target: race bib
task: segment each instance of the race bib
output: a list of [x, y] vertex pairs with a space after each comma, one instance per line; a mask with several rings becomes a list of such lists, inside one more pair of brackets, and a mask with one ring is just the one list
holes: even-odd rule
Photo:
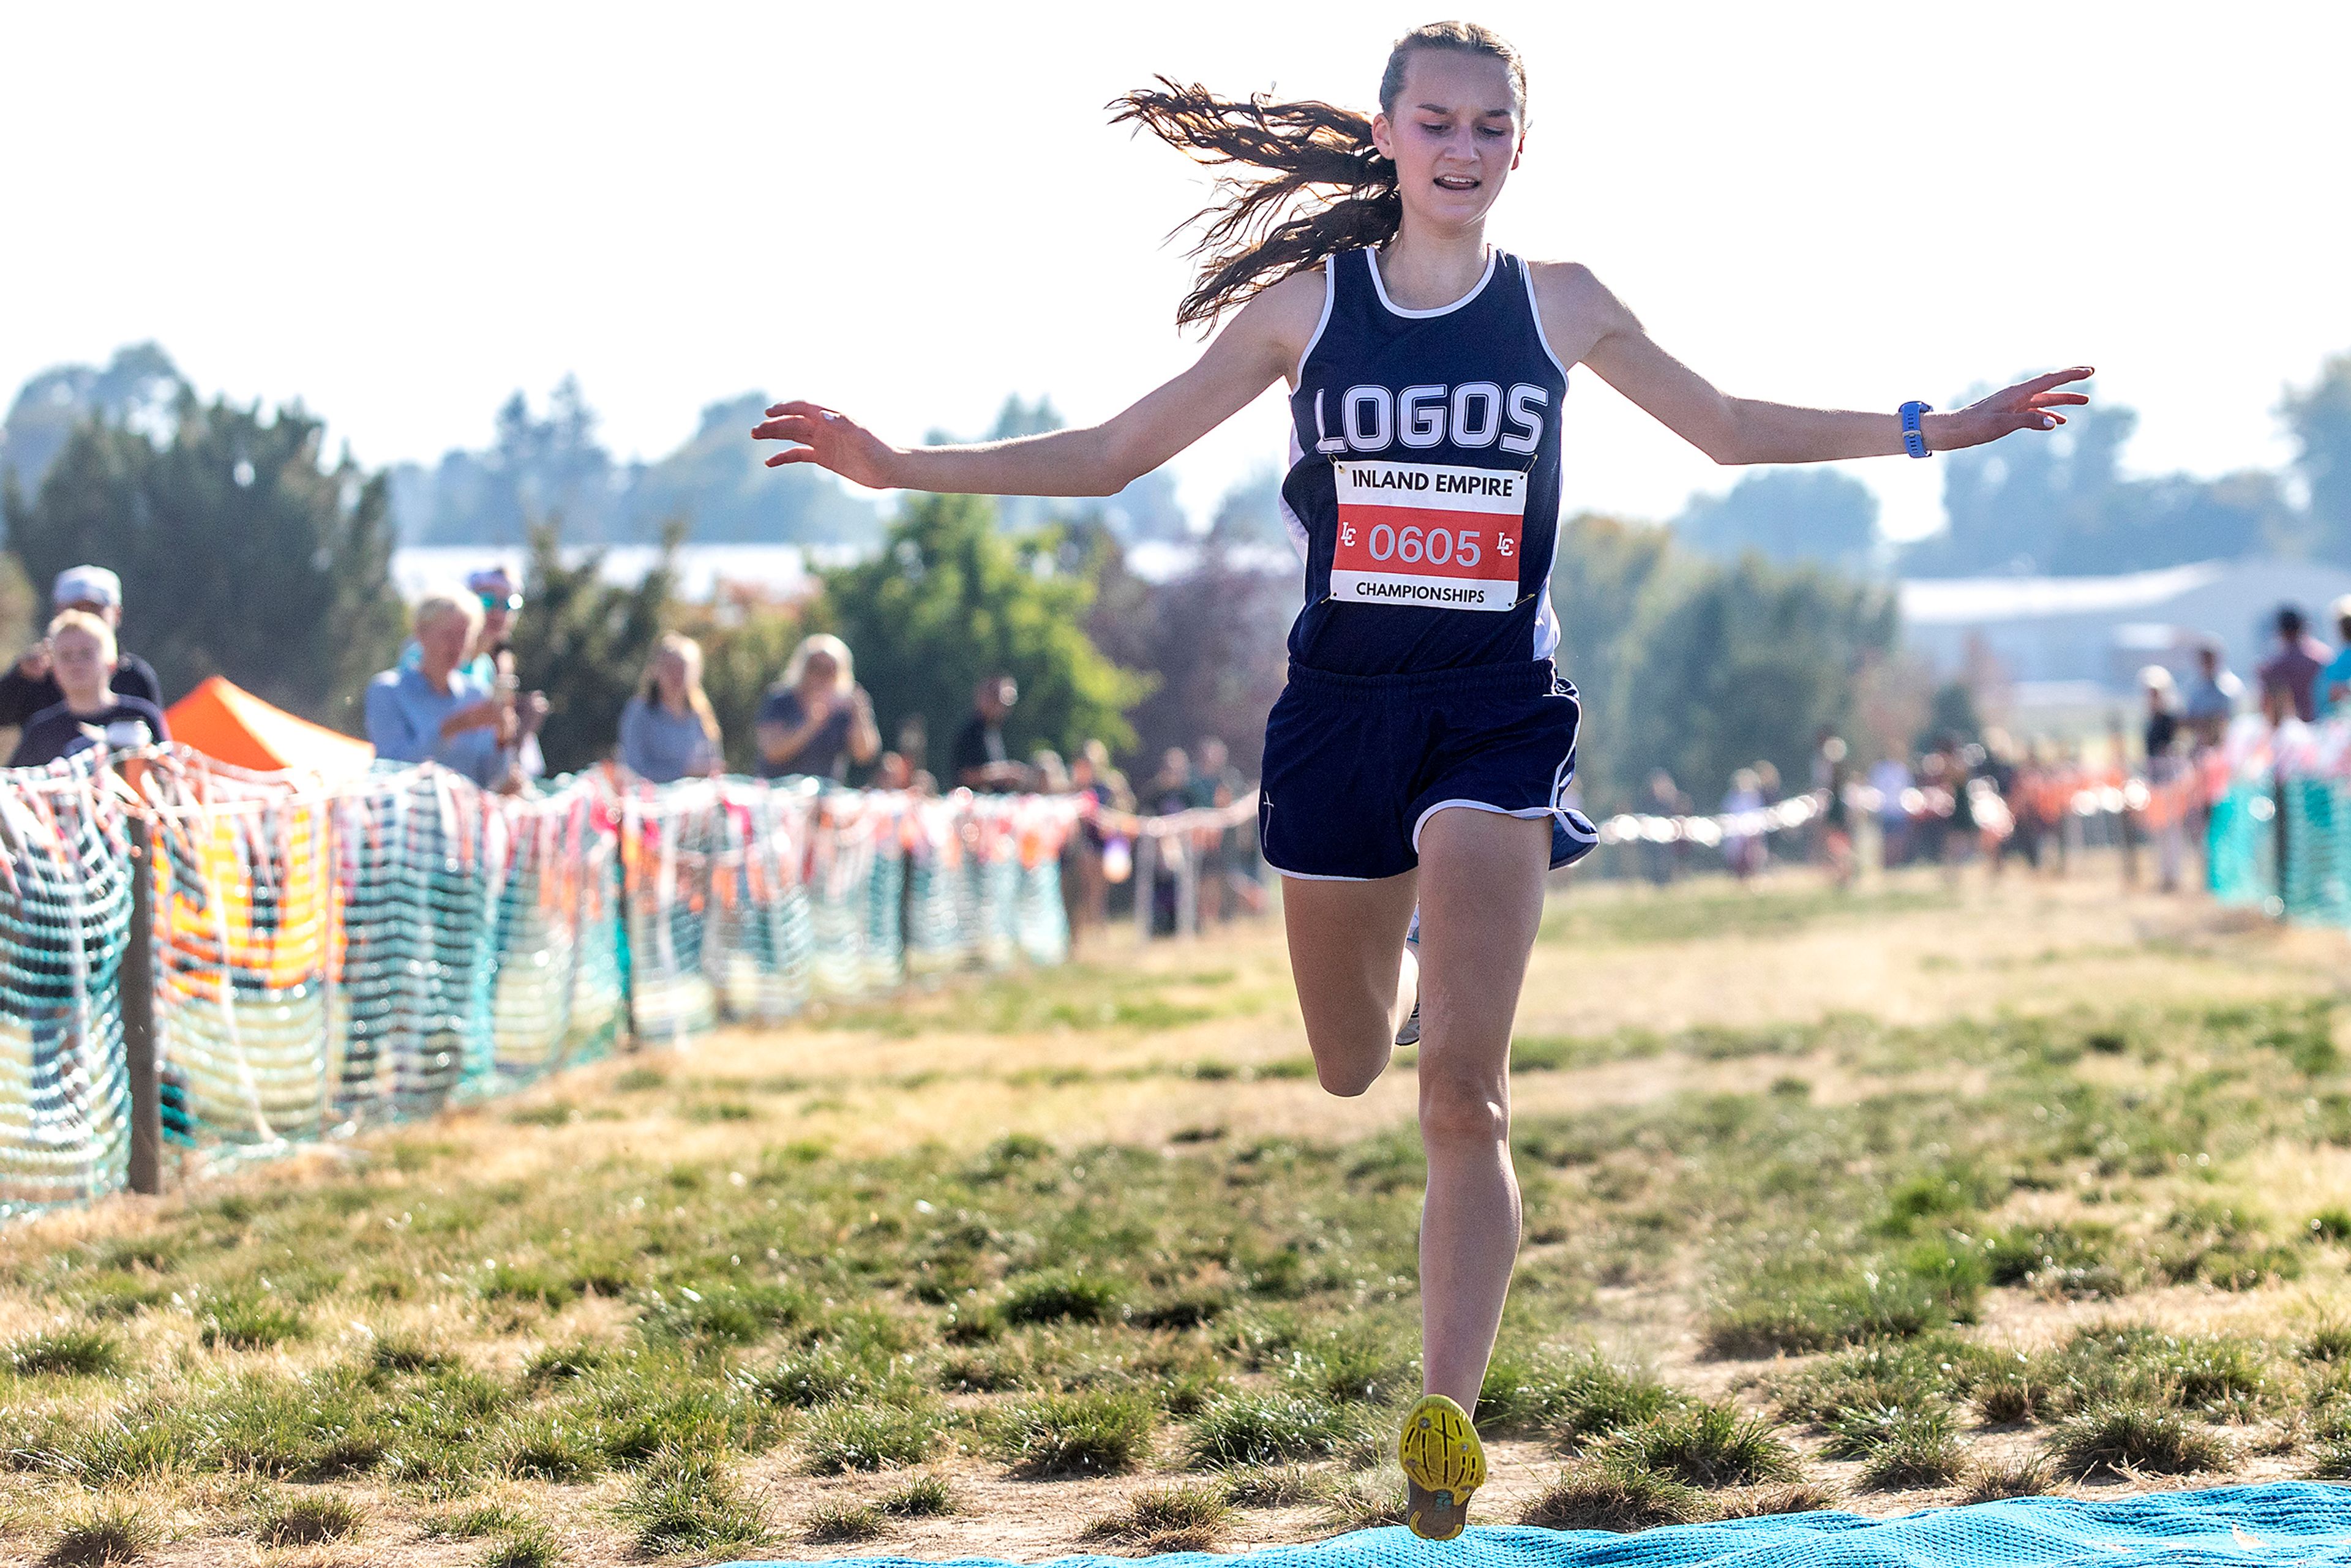
[[1398, 604], [1467, 611], [1509, 611], [1518, 598], [1522, 522], [1530, 477], [1523, 472], [1399, 463], [1334, 460], [1339, 524], [1330, 586], [1332, 597], [1347, 602]]

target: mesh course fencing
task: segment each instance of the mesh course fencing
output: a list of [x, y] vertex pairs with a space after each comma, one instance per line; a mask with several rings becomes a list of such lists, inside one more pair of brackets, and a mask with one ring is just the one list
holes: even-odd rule
[[[2002, 1568], [2021, 1564], [2145, 1568], [2277, 1568], [2283, 1564], [2351, 1564], [2351, 1489], [2304, 1481], [2163, 1492], [2093, 1501], [2071, 1498], [2019, 1498], [1876, 1520], [1833, 1511], [1652, 1529], [1630, 1534], [1524, 1528], [1475, 1528], [1450, 1542], [1427, 1542], [1395, 1526], [1243, 1554], [1167, 1553], [1148, 1560], [1172, 1568]], [[1080, 1556], [1056, 1560], [1056, 1568], [1112, 1568], [1134, 1557]], [[855, 1560], [868, 1568], [914, 1568], [911, 1559], [870, 1556]], [[990, 1559], [959, 1558], [925, 1568], [999, 1568]]]
[[2351, 929], [2351, 720], [2335, 719], [2313, 726], [2292, 721], [2273, 730], [2257, 720], [2241, 720], [2212, 756], [2207, 841], [2210, 887], [2221, 902], [2261, 909], [2274, 916], [2308, 924]]
[[678, 1045], [724, 1021], [781, 1022], [814, 1000], [874, 996], [914, 975], [1062, 961], [1069, 950], [1059, 860], [1081, 808], [1065, 797], [914, 797], [835, 789], [804, 780], [709, 779], [656, 788], [605, 772], [572, 777], [529, 799], [487, 794], [443, 768], [384, 767], [346, 781], [246, 773], [168, 747], [106, 766], [89, 756], [46, 769], [0, 773], [0, 1218], [89, 1199], [124, 1186], [133, 1166], [133, 1078], [150, 1042], [162, 1141], [219, 1166], [507, 1092], [634, 1040]]

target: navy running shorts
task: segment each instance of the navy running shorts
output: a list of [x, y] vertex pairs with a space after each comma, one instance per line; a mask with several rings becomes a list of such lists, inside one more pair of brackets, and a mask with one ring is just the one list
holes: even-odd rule
[[1569, 864], [1596, 848], [1598, 834], [1586, 817], [1563, 803], [1573, 772], [1580, 708], [1574, 689], [1545, 661], [1383, 676], [1343, 675], [1291, 665], [1288, 684], [1269, 716], [1262, 774], [1259, 841], [1266, 862], [1285, 875], [1317, 880], [1377, 880], [1416, 868], [1421, 832], [1430, 816], [1447, 806], [1470, 808], [1521, 818], [1551, 818], [1553, 869]]

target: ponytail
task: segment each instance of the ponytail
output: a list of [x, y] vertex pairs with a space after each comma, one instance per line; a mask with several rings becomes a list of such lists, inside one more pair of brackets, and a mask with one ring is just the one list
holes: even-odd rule
[[[1113, 101], [1113, 124], [1135, 123], [1207, 165], [1238, 165], [1267, 172], [1266, 179], [1219, 178], [1217, 200], [1194, 219], [1201, 233], [1188, 254], [1199, 262], [1194, 287], [1178, 306], [1176, 324], [1209, 326], [1228, 308], [1344, 249], [1383, 246], [1399, 232], [1403, 212], [1395, 163], [1375, 149], [1370, 118], [1322, 101], [1274, 102], [1262, 94], [1237, 102], [1161, 77], [1159, 89], [1138, 89]], [[1514, 97], [1522, 113], [1526, 96], [1524, 65], [1512, 47], [1482, 26], [1448, 21], [1418, 28], [1396, 41], [1383, 74], [1379, 100], [1391, 117], [1412, 51], [1432, 47], [1500, 59], [1509, 68]]]

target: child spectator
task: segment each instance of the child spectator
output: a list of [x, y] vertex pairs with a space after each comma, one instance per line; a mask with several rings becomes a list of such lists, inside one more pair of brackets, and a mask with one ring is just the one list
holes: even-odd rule
[[132, 750], [170, 738], [162, 711], [148, 699], [118, 692], [110, 685], [119, 669], [119, 653], [112, 626], [105, 618], [76, 608], [58, 614], [49, 624], [46, 644], [47, 673], [63, 693], [61, 700], [28, 718], [9, 767], [40, 767], [99, 744], [114, 750]]

